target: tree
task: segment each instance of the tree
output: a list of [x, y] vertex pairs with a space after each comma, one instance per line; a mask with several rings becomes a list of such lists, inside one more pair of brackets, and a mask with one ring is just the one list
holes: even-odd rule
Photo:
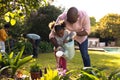
[[[4, 23], [8, 22], [9, 23], [14, 27], [9, 28], [11, 29], [10, 31], [10, 35], [14, 36], [12, 37], [16, 36], [16, 37], [20, 36], [20, 35], [25, 29], [26, 31], [28, 26], [25, 24], [25, 21], [30, 15], [35, 13], [38, 9], [40, 7], [45, 6], [49, 4], [46, 0], [0, 0], [0, 27], [2, 27]], [[19, 29], [19, 33], [18, 31]]]
[[42, 40], [47, 41], [49, 41], [49, 36], [50, 30], [48, 26], [48, 25], [51, 21], [55, 21], [57, 19], [58, 15], [62, 13], [62, 11], [58, 8], [54, 6], [50, 5], [47, 6], [41, 7], [40, 7], [37, 12], [37, 15], [31, 15], [31, 16], [28, 21], [27, 24], [29, 24], [30, 28], [31, 27], [29, 31], [31, 33], [35, 33], [41, 36]]
[[117, 40], [119, 40], [120, 36], [120, 32], [119, 34], [120, 28], [120, 15], [116, 14], [110, 14], [106, 15], [102, 18], [100, 19], [99, 28], [98, 29], [100, 30], [98, 30], [100, 34], [101, 37], [104, 38], [113, 38]]
[[[16, 23], [17, 22], [16, 17], [19, 18], [23, 17], [22, 18], [24, 21], [24, 18], [29, 17], [30, 13], [33, 11], [37, 10], [39, 7], [48, 5], [48, 2], [45, 0], [0, 0], [0, 18], [3, 20], [1, 21], [0, 22], [3, 23], [4, 18], [6, 22], [10, 22], [13, 27]], [[50, 2], [52, 0], [48, 1]]]
[[41, 6], [45, 4], [41, 3], [44, 1], [46, 4], [46, 0], [0, 0], [0, 16], [6, 14], [4, 13], [10, 12], [16, 10], [20, 10], [20, 9], [24, 12], [28, 14], [29, 13], [34, 9], [37, 9]]
[[95, 26], [96, 25], [96, 21], [95, 17], [90, 17], [90, 22], [91, 26]]

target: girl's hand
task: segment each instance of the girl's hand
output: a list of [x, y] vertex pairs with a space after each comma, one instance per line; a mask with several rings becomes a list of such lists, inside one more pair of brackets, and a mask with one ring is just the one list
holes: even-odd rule
[[72, 39], [68, 39], [70, 40], [64, 40], [64, 43], [67, 43], [72, 41]]
[[64, 39], [63, 43], [67, 43], [69, 41], [65, 40]]

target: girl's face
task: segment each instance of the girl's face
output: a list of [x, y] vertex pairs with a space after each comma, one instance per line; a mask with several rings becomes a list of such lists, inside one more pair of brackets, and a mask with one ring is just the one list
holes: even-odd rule
[[56, 32], [57, 36], [62, 37], [64, 36], [64, 29], [62, 29]]

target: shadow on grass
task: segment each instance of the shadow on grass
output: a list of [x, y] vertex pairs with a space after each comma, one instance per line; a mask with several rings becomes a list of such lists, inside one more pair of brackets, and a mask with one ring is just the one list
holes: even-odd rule
[[119, 68], [120, 64], [120, 54], [109, 53], [103, 52], [97, 51], [99, 52], [95, 51], [90, 51], [92, 52], [89, 52], [91, 59], [92, 66], [96, 66], [98, 68], [105, 68], [106, 75], [107, 74], [108, 74], [115, 70]]

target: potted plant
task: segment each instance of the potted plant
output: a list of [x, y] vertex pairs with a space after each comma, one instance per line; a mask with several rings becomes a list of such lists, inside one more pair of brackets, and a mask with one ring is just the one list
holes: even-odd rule
[[23, 65], [33, 59], [31, 58], [34, 56], [30, 55], [25, 57], [22, 56], [25, 48], [25, 46], [23, 46], [21, 50], [22, 51], [17, 52], [16, 56], [14, 52], [8, 53], [10, 54], [4, 53], [4, 54], [3, 56], [0, 52], [0, 74], [1, 74], [8, 77], [9, 74], [9, 77], [14, 78], [16, 71]]
[[30, 69], [31, 79], [34, 80], [40, 79], [41, 76], [39, 75], [41, 74], [40, 71], [41, 71], [40, 67], [36, 62], [34, 65], [33, 63], [30, 67]]

